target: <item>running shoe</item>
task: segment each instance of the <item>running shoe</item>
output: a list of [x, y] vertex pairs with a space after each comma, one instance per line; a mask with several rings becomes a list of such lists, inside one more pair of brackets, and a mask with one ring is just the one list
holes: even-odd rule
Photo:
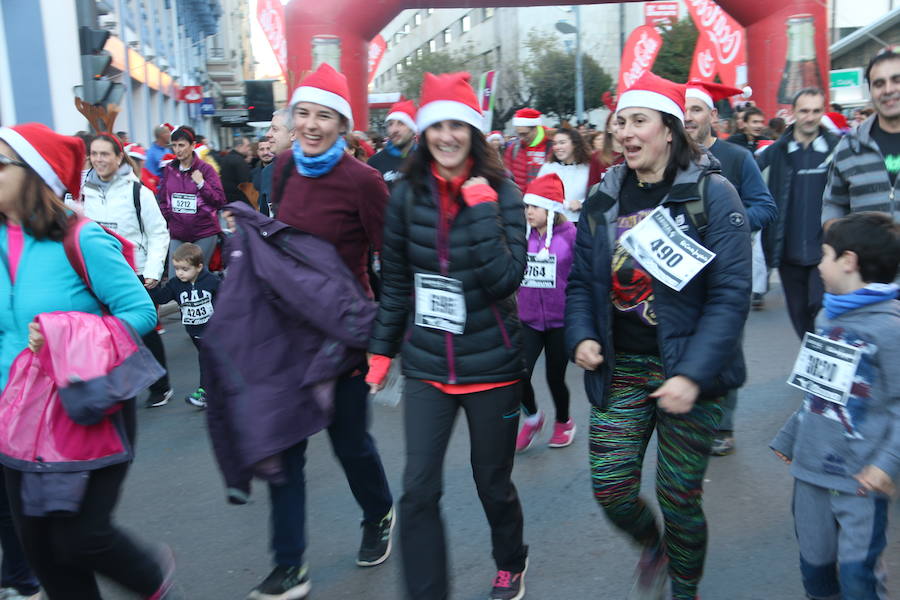
[[147, 408], [160, 407], [166, 405], [170, 401], [174, 394], [174, 389], [169, 388], [163, 392], [152, 391], [145, 402], [145, 407]]
[[393, 507], [382, 520], [374, 524], [363, 522], [362, 526], [363, 534], [357, 560], [357, 565], [364, 567], [376, 566], [384, 562], [389, 556], [391, 551], [392, 531], [394, 524], [394, 512]]
[[188, 404], [198, 408], [205, 409], [207, 406], [207, 398], [205, 390], [201, 387], [196, 390], [196, 391], [185, 397], [185, 402]]
[[642, 553], [635, 573], [635, 582], [627, 600], [664, 600], [668, 581], [668, 559], [662, 547], [645, 548]]
[[561, 448], [569, 446], [573, 443], [576, 430], [576, 426], [571, 417], [564, 423], [555, 422], [553, 434], [548, 444], [549, 447], [554, 448]]
[[255, 588], [247, 595], [247, 600], [303, 600], [308, 596], [311, 586], [308, 574], [308, 567], [305, 563], [302, 567], [279, 565]]
[[524, 452], [532, 446], [536, 437], [540, 432], [544, 424], [545, 418], [543, 412], [539, 411], [537, 414], [538, 418], [536, 422], [529, 424], [529, 418], [524, 419], [522, 427], [517, 437], [516, 444], [516, 452]]
[[735, 438], [731, 435], [723, 435], [719, 434], [714, 439], [709, 454], [713, 456], [725, 456], [731, 454], [735, 451]]
[[521, 600], [525, 595], [525, 587], [524, 580], [528, 565], [528, 560], [526, 559], [525, 566], [521, 572], [514, 572], [499, 570], [494, 579], [492, 589], [490, 596], [490, 600]]
[[161, 544], [158, 553], [160, 566], [163, 576], [163, 580], [158, 590], [152, 595], [147, 597], [147, 600], [164, 600], [170, 597], [168, 594], [172, 587], [174, 582], [175, 566], [175, 558], [171, 547], [166, 544]]
[[751, 298], [751, 307], [755, 310], [761, 310], [765, 307], [765, 303], [764, 296], [760, 293], [752, 293]]
[[28, 594], [24, 594], [13, 588], [0, 588], [0, 600], [39, 600], [40, 596], [40, 593]]

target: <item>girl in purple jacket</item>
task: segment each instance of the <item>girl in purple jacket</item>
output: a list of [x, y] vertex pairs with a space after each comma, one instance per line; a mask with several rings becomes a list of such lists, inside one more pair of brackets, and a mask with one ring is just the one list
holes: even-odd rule
[[517, 439], [516, 450], [521, 453], [531, 446], [544, 424], [544, 413], [538, 410], [530, 377], [541, 351], [545, 351], [547, 380], [555, 406], [555, 421], [553, 433], [548, 445], [552, 448], [566, 447], [573, 442], [576, 427], [569, 414], [569, 392], [565, 382], [565, 373], [568, 361], [564, 343], [565, 289], [572, 264], [576, 229], [562, 213], [565, 197], [563, 184], [558, 175], [552, 173], [537, 178], [529, 185], [523, 200], [526, 206], [528, 257], [525, 277], [518, 293], [519, 316], [523, 324], [524, 354], [530, 376], [523, 400], [525, 418]]

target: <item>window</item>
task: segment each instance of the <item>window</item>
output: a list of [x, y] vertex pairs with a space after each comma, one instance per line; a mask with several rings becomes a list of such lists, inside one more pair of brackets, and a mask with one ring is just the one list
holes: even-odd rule
[[405, 23], [407, 24], [404, 24], [402, 32], [405, 34], [409, 34], [411, 29], [411, 28], [409, 23]]
[[404, 61], [406, 66], [411, 66], [412, 62], [412, 56], [407, 56]]
[[395, 33], [395, 34], [393, 39], [395, 44], [398, 44], [400, 41], [402, 37], [401, 33], [399, 32]]
[[422, 15], [420, 11], [415, 13], [413, 20], [414, 27], [417, 26], [421, 25], [422, 21]]
[[428, 42], [429, 52], [433, 53], [437, 51], [437, 40], [433, 38]]
[[423, 58], [424, 54], [424, 49], [425, 48], [421, 47], [416, 50], [416, 58], [417, 60], [421, 60]]
[[443, 41], [444, 45], [449, 45], [452, 41], [452, 35], [451, 30], [448, 28], [443, 31]]
[[434, 13], [434, 9], [432, 8], [428, 8], [426, 11], [426, 15], [430, 16], [431, 15]]
[[395, 67], [396, 73], [399, 77], [403, 72], [403, 66], [404, 66], [402, 62], [398, 62]]
[[462, 34], [471, 30], [471, 17], [467, 13], [461, 20], [461, 28]]
[[492, 8], [484, 8], [482, 9], [483, 13], [482, 14], [483, 20], [489, 19], [489, 18], [493, 17], [495, 10], [495, 8], [490, 7]]

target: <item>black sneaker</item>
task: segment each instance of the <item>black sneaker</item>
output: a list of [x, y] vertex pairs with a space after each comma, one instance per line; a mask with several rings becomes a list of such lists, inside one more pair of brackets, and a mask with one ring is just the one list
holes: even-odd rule
[[205, 409], [207, 406], [207, 398], [205, 390], [201, 387], [196, 390], [196, 391], [185, 397], [185, 402], [190, 405], [198, 408]]
[[760, 293], [752, 293], [751, 298], [751, 307], [755, 310], [762, 310], [765, 306], [765, 301], [763, 295]]
[[524, 579], [528, 566], [528, 560], [526, 559], [525, 566], [521, 572], [515, 572], [499, 570], [494, 579], [492, 589], [490, 596], [490, 600], [519, 600], [525, 596], [525, 588]]
[[145, 402], [145, 408], [160, 407], [166, 405], [170, 401], [174, 394], [174, 390], [168, 388], [165, 392], [158, 392], [152, 391]]
[[303, 600], [308, 596], [311, 586], [308, 574], [308, 567], [305, 563], [302, 567], [277, 565], [273, 570], [257, 587], [253, 589], [247, 597], [247, 600]]
[[394, 522], [394, 512], [393, 507], [380, 522], [376, 524], [362, 523], [363, 535], [357, 559], [357, 565], [364, 567], [376, 566], [382, 563], [389, 557], [391, 550], [391, 541]]

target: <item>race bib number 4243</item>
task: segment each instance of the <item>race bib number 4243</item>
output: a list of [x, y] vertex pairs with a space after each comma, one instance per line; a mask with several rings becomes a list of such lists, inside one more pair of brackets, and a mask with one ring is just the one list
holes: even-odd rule
[[716, 254], [683, 233], [671, 218], [667, 209], [663, 207], [657, 207], [637, 225], [624, 234], [619, 240], [622, 246], [655, 278], [676, 291], [680, 291], [704, 268], [715, 258]]

